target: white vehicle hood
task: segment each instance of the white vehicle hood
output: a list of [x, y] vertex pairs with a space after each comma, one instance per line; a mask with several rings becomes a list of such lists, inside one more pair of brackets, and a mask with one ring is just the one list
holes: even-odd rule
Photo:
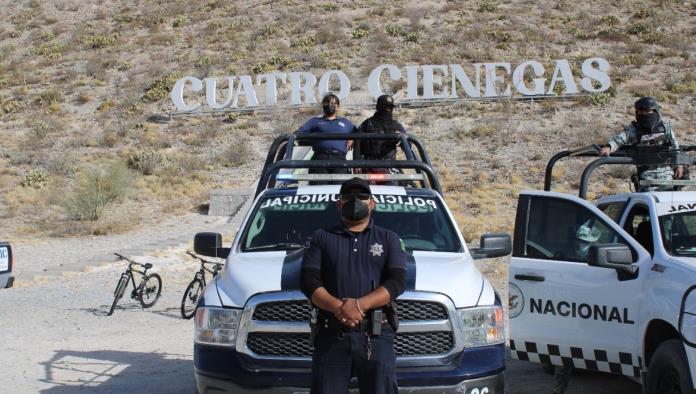
[[[207, 291], [207, 299], [215, 293], [219, 294], [219, 300], [224, 306], [243, 307], [248, 299], [256, 294], [279, 291], [299, 291], [299, 273], [302, 251], [289, 254], [279, 251], [277, 252], [260, 252], [237, 254], [230, 257], [223, 272], [218, 278], [216, 292]], [[476, 268], [468, 254], [459, 253], [426, 252], [416, 251], [409, 258], [406, 291], [414, 291], [437, 292], [448, 296], [458, 308], [494, 304], [495, 294], [491, 285]], [[207, 304], [215, 304], [219, 301], [208, 300]]]

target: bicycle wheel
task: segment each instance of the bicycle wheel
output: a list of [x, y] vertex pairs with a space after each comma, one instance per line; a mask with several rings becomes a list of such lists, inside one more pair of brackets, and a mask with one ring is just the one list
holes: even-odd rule
[[188, 285], [182, 298], [181, 305], [181, 314], [184, 319], [190, 319], [194, 316], [197, 304], [200, 297], [204, 288], [204, 285], [200, 278], [195, 278]]
[[112, 314], [120, 298], [122, 298], [124, 292], [127, 286], [129, 278], [128, 274], [122, 274], [114, 292], [114, 300], [109, 311], [107, 316], [113, 315]]
[[159, 298], [162, 288], [162, 281], [160, 276], [156, 273], [154, 273], [145, 276], [142, 282], [139, 287], [138, 292], [138, 298], [143, 308], [148, 308], [154, 305]]

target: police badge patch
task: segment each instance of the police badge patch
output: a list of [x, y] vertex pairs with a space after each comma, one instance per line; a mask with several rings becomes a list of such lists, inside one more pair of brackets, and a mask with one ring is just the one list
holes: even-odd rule
[[376, 243], [370, 246], [370, 252], [371, 252], [373, 256], [381, 256], [381, 255], [383, 252], [383, 245]]

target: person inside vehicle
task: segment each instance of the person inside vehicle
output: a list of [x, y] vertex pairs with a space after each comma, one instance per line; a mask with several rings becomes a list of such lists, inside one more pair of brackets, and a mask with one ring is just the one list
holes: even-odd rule
[[[361, 123], [358, 129], [360, 133], [405, 133], [406, 131], [402, 124], [397, 121], [393, 118], [393, 112], [395, 107], [394, 98], [390, 95], [380, 95], [377, 100], [375, 113], [370, 117]], [[362, 159], [367, 160], [394, 160], [396, 157], [396, 148], [399, 141], [391, 140], [361, 140], [356, 143], [354, 154], [354, 159], [358, 160]], [[400, 171], [392, 170], [385, 168], [378, 168], [376, 169], [370, 169], [367, 173], [401, 173]]]
[[[623, 146], [639, 147], [663, 147], [677, 150], [679, 146], [670, 123], [665, 121], [661, 117], [660, 106], [654, 98], [649, 96], [641, 98], [634, 103], [635, 115], [636, 119], [626, 126], [622, 132], [611, 138], [599, 152], [600, 156], [608, 156]], [[683, 179], [685, 172], [685, 167], [680, 165], [673, 168], [667, 165], [638, 165], [637, 171], [639, 180], [664, 180]]]
[[[332, 93], [328, 93], [323, 97], [322, 102], [323, 116], [311, 118], [296, 131], [297, 134], [310, 133], [354, 133], [355, 127], [351, 121], [345, 118], [337, 115], [340, 108], [340, 101], [338, 97]], [[348, 151], [352, 145], [352, 141], [348, 140], [318, 140], [312, 143], [313, 155], [311, 160], [345, 160]], [[348, 168], [314, 168], [309, 170], [308, 173], [313, 174], [348, 174]], [[312, 184], [320, 184], [328, 182], [312, 182]]]
[[593, 225], [593, 220], [589, 220], [580, 226], [576, 232], [576, 248], [575, 253], [578, 260], [582, 261], [586, 261], [588, 256], [589, 248], [600, 239], [601, 233], [598, 227]]

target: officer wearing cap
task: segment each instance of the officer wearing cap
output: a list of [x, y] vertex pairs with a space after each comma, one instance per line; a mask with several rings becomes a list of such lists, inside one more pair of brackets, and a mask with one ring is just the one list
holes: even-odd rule
[[[337, 116], [340, 106], [340, 101], [338, 97], [331, 93], [327, 93], [322, 100], [322, 107], [324, 115], [321, 117], [314, 117], [310, 119], [297, 130], [296, 133], [354, 133], [355, 127], [348, 119]], [[340, 140], [319, 140], [312, 143], [313, 153], [312, 160], [345, 160], [347, 152], [351, 148], [352, 141]], [[348, 173], [348, 168], [317, 168], [315, 169], [309, 169], [309, 173], [320, 174], [344, 174]]]
[[[645, 147], [662, 147], [671, 148], [677, 150], [679, 146], [670, 123], [661, 119], [660, 106], [653, 97], [642, 97], [634, 103], [636, 120], [631, 122], [622, 132], [612, 138], [608, 142], [600, 151], [600, 156], [608, 156], [622, 146]], [[667, 165], [638, 166], [638, 178], [644, 180], [670, 180], [683, 178], [685, 169], [682, 165], [672, 168]]]
[[374, 224], [371, 214], [375, 207], [369, 184], [364, 179], [352, 178], [341, 185], [337, 206], [340, 211], [341, 223], [333, 228], [316, 230], [304, 252], [301, 273], [301, 290], [319, 310], [317, 320], [318, 332], [315, 337], [312, 365], [312, 394], [347, 394], [351, 377], [357, 376], [360, 394], [396, 394], [398, 390], [396, 382], [394, 338], [396, 332], [386, 320], [373, 321], [383, 308], [404, 291], [406, 270], [404, 248], [397, 234]]
[[[406, 131], [403, 126], [397, 121], [393, 119], [393, 111], [395, 106], [393, 97], [390, 95], [382, 95], [378, 97], [376, 105], [376, 111], [373, 116], [363, 121], [359, 127], [359, 132], [364, 133], [405, 133]], [[396, 146], [399, 141], [389, 140], [361, 140], [356, 146], [355, 155], [357, 159], [378, 160], [393, 160], [396, 156]]]

